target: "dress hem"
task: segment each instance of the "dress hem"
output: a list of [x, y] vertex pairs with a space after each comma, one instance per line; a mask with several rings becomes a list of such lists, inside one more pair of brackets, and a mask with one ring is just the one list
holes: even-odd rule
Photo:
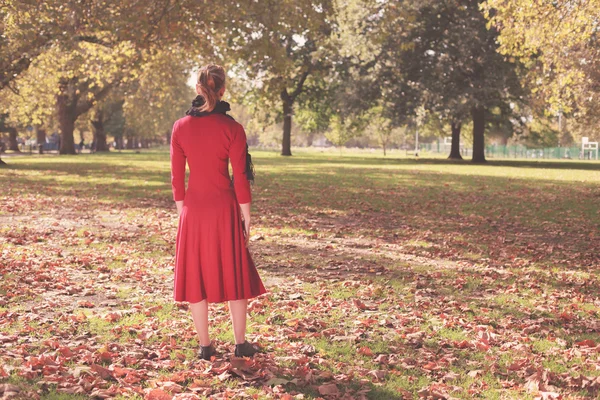
[[208, 303], [214, 304], [215, 303], [221, 303], [231, 301], [243, 300], [247, 300], [255, 298], [267, 293], [267, 291], [264, 291], [264, 292], [246, 297], [236, 298], [228, 298], [226, 297], [220, 300], [211, 300], [207, 298], [204, 298], [197, 301], [191, 302], [188, 300], [179, 300], [174, 298], [174, 302], [195, 304], [201, 302], [208, 299]]

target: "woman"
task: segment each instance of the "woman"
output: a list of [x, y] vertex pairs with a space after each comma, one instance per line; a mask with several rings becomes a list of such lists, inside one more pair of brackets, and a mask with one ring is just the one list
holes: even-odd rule
[[[228, 301], [235, 339], [235, 357], [252, 357], [258, 350], [245, 340], [247, 305], [247, 300], [266, 292], [247, 248], [250, 231], [250, 213], [251, 193], [248, 175], [252, 176], [247, 150], [246, 137], [243, 127], [225, 113], [230, 110], [229, 104], [221, 100], [225, 92], [225, 70], [217, 65], [207, 65], [199, 71], [196, 89], [198, 95], [187, 115], [174, 124], [171, 140], [171, 172], [173, 195], [180, 218], [177, 237], [175, 269], [174, 296], [175, 301], [188, 301], [201, 347], [200, 357], [208, 361], [215, 352], [208, 333], [208, 303]], [[185, 185], [186, 160], [190, 170], [187, 192]], [[228, 171], [229, 159], [233, 170], [233, 184]]]

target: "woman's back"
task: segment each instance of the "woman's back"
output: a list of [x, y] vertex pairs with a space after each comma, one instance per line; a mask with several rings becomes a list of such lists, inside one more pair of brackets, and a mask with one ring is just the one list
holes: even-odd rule
[[[246, 137], [242, 126], [225, 114], [216, 113], [200, 117], [187, 116], [177, 121], [174, 126], [171, 146], [172, 178], [175, 200], [185, 200], [185, 206], [192, 209], [200, 207], [216, 206], [224, 200], [223, 196], [230, 197], [234, 196], [234, 191], [228, 169], [228, 163], [231, 158], [235, 185], [235, 194], [240, 204], [249, 203], [251, 199], [250, 185], [245, 176], [246, 160]], [[186, 159], [189, 166], [190, 172], [187, 191], [185, 189], [185, 167]]]

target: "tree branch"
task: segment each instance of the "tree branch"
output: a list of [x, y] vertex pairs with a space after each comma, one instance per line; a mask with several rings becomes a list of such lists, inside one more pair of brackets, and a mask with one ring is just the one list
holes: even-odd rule
[[77, 105], [75, 109], [75, 115], [79, 116], [90, 110], [95, 104], [105, 98], [109, 94], [113, 87], [118, 81], [118, 80], [106, 85], [99, 91], [93, 95], [92, 99], [82, 101], [80, 100]]
[[110, 42], [103, 41], [103, 40], [91, 35], [78, 35], [73, 38], [76, 41], [86, 42], [89, 43], [101, 45], [105, 47], [110, 48], [114, 47], [114, 43]]
[[299, 81], [298, 82], [294, 91], [290, 96], [292, 102], [295, 101], [296, 97], [301, 93], [302, 93], [303, 86], [307, 78], [310, 74], [312, 69], [312, 65], [309, 65], [308, 69], [302, 74]]

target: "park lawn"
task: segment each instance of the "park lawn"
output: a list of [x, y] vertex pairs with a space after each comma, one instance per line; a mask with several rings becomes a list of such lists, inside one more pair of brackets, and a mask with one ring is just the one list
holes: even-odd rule
[[212, 331], [220, 354], [212, 364], [197, 360], [193, 327], [186, 306], [171, 302], [172, 269], [177, 220], [170, 192], [168, 152], [164, 151], [49, 157], [10, 157], [6, 168], [0, 169], [0, 379], [19, 391], [20, 398], [73, 399], [96, 397], [141, 398], [166, 392], [165, 398], [357, 398], [380, 399], [436, 398], [534, 399], [562, 395], [564, 399], [596, 398], [600, 390], [600, 306], [598, 272], [600, 261], [600, 164], [592, 162], [534, 162], [498, 161], [482, 166], [436, 159], [384, 158], [378, 154], [299, 152], [289, 159], [267, 151], [252, 152], [257, 172], [251, 250], [270, 293], [250, 302], [249, 336], [266, 350], [252, 361], [231, 359], [232, 341], [226, 305], [213, 305]]

